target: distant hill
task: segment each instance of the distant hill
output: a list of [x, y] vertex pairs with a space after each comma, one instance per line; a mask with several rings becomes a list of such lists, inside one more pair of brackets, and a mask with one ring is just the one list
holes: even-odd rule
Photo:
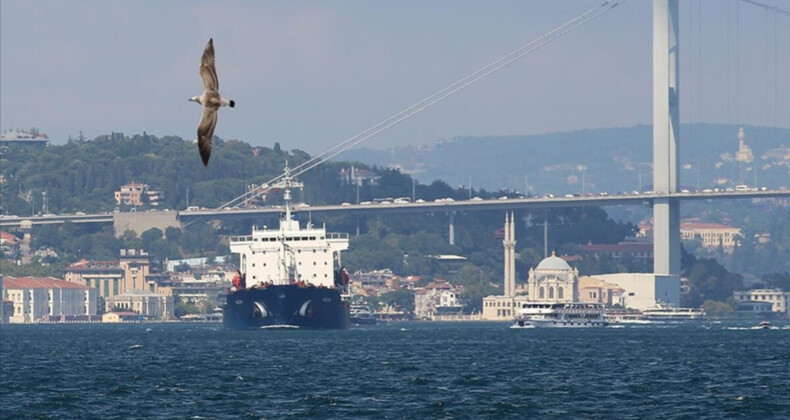
[[[508, 188], [523, 192], [528, 184], [530, 193], [582, 193], [582, 175], [585, 182], [585, 192], [614, 192], [652, 189], [652, 126], [639, 125], [634, 127], [593, 129], [535, 135], [511, 136], [461, 137], [427, 146], [402, 147], [386, 150], [357, 149], [340, 154], [337, 159], [387, 167], [397, 167], [426, 184], [440, 178], [452, 186], [469, 184], [470, 176], [473, 188], [499, 189]], [[753, 150], [754, 163], [740, 163], [733, 160], [738, 147], [738, 126], [719, 124], [682, 125], [680, 137], [681, 184], [691, 189], [698, 187], [729, 186], [741, 183], [754, 184], [756, 167], [757, 185], [771, 187], [790, 186], [790, 129], [745, 126], [745, 144]]]

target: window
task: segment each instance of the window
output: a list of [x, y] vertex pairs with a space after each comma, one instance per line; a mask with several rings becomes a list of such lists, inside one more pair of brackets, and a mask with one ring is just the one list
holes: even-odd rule
[[548, 295], [549, 299], [553, 299], [554, 297], [554, 289], [553, 287], [549, 287], [548, 291]]
[[544, 299], [545, 295], [544, 289], [545, 288], [541, 287], [539, 289], [539, 297], [540, 299]]

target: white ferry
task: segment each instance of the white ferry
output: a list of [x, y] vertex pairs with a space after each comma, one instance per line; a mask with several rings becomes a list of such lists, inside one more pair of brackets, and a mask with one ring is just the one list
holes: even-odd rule
[[659, 304], [654, 308], [644, 309], [642, 312], [644, 319], [651, 321], [674, 322], [697, 321], [706, 319], [706, 315], [705, 310], [693, 308], [678, 308]]
[[640, 311], [636, 311], [610, 310], [606, 310], [605, 317], [606, 321], [610, 324], [633, 324], [637, 325], [652, 324], [655, 322], [645, 318], [645, 317]]
[[532, 326], [538, 328], [548, 327], [553, 328], [564, 328], [605, 327], [607, 323], [604, 317], [605, 309], [603, 305], [599, 303], [561, 302], [524, 302], [519, 309], [515, 320], [514, 327], [521, 328]]

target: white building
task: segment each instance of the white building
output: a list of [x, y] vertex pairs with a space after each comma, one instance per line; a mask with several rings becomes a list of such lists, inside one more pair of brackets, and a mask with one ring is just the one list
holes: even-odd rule
[[442, 281], [437, 281], [429, 284], [415, 293], [415, 317], [422, 319], [431, 319], [437, 315], [449, 315], [460, 314], [464, 308], [457, 290], [449, 283]]
[[487, 296], [483, 298], [483, 304], [482, 319], [494, 321], [512, 321], [517, 314], [517, 308], [529, 301], [527, 296], [523, 295], [517, 296]]
[[164, 320], [173, 318], [173, 296], [165, 296], [142, 290], [133, 290], [128, 292], [108, 298], [106, 301], [106, 311], [110, 312], [116, 309], [133, 312], [144, 317]]
[[734, 299], [738, 302], [768, 302], [772, 304], [772, 312], [778, 313], [782, 313], [786, 316], [790, 316], [790, 309], [788, 306], [790, 303], [790, 292], [786, 292], [782, 289], [753, 289], [755, 290], [743, 291], [738, 291], [734, 292]]
[[553, 251], [551, 256], [544, 259], [540, 262], [536, 268], [530, 268], [527, 286], [529, 300], [533, 302], [578, 302], [578, 284], [579, 278], [578, 273], [578, 269], [571, 267], [564, 259], [557, 257]]
[[614, 274], [601, 274], [589, 276], [618, 286], [624, 289], [621, 299], [625, 307], [641, 310], [657, 307], [659, 303], [670, 306], [679, 307], [680, 303], [680, 277], [672, 275], [663, 275], [648, 273], [616, 273]]
[[59, 321], [72, 321], [87, 320], [96, 315], [97, 299], [96, 289], [50, 277], [4, 277], [3, 282], [2, 297], [9, 300], [13, 303], [13, 312], [9, 317], [9, 323], [29, 323]]

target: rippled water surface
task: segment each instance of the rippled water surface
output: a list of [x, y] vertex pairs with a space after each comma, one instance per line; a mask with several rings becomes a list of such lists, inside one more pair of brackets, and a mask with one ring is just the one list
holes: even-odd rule
[[58, 325], [3, 326], [0, 330], [0, 417], [12, 419], [21, 418], [354, 418], [455, 419], [474, 418], [651, 419], [790, 418], [790, 329], [760, 330], [737, 329], [728, 324], [659, 326], [631, 328], [510, 330], [505, 323], [398, 323], [339, 331], [228, 331], [216, 324]]

